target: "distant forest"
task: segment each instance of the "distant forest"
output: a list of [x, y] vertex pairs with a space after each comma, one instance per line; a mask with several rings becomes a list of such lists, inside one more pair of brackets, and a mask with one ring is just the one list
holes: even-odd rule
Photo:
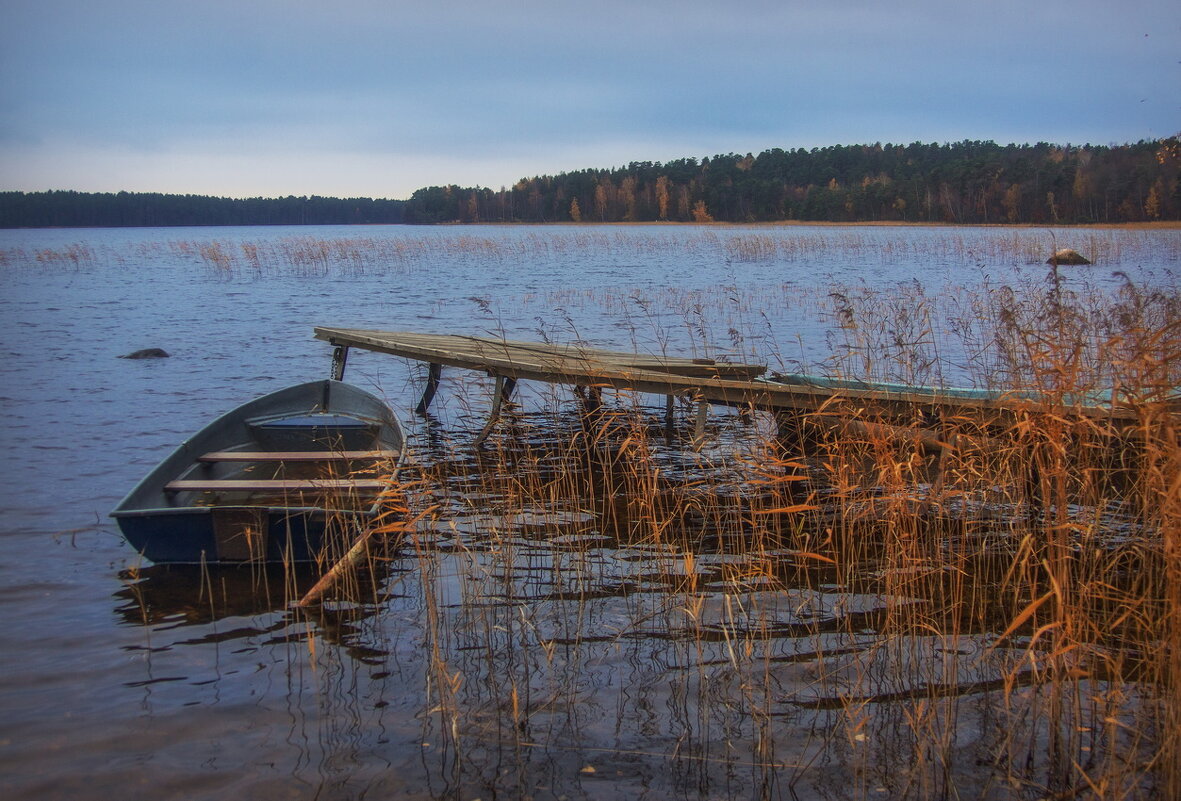
[[357, 198], [296, 197], [235, 199], [204, 196], [149, 193], [85, 193], [73, 191], [26, 192], [0, 192], [0, 228], [35, 227], [121, 227], [332, 224], [385, 224], [402, 223], [406, 201]]
[[1181, 144], [1174, 138], [1115, 146], [1005, 145], [975, 141], [946, 144], [862, 145], [789, 150], [773, 149], [754, 155], [731, 154], [666, 162], [635, 162], [617, 169], [594, 169], [523, 179], [511, 188], [437, 186], [419, 189], [407, 201], [310, 197], [235, 199], [139, 193], [93, 194], [63, 191], [36, 193], [0, 192], [0, 227], [326, 224], [560, 222], [770, 222], [794, 220], [836, 222], [893, 221], [900, 222], [1074, 224], [1181, 220]]

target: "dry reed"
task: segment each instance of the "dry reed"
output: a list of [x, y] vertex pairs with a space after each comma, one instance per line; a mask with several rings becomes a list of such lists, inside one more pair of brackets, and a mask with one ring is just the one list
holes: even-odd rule
[[[639, 737], [637, 716], [620, 707], [612, 725], [627, 733], [611, 758], [662, 757], [702, 793], [773, 797], [790, 788], [826, 797], [1155, 798], [1177, 793], [1178, 786], [1178, 523], [1181, 464], [1176, 397], [1181, 359], [1181, 319], [1176, 292], [1144, 292], [1129, 284], [1108, 298], [1074, 296], [1052, 281], [1028, 291], [988, 288], [954, 306], [978, 314], [952, 326], [967, 346], [978, 345], [978, 384], [1039, 393], [1017, 408], [997, 414], [917, 413], [840, 401], [792, 420], [724, 414], [700, 452], [664, 439], [660, 413], [626, 392], [602, 408], [572, 409], [557, 401], [516, 417], [468, 464], [445, 447], [427, 461], [433, 513], [416, 553], [432, 614], [435, 708], [445, 719], [457, 776], [478, 773], [493, 741], [504, 759], [550, 743], [559, 730], [594, 741], [609, 714], [594, 708], [600, 664], [613, 649], [661, 685], [661, 731]], [[920, 381], [940, 378], [939, 354], [948, 332], [931, 330], [937, 303], [917, 292], [904, 296], [829, 293], [845, 351], [836, 371]], [[1123, 416], [1088, 415], [1081, 407], [1110, 392]], [[919, 437], [898, 432], [926, 427], [948, 446], [932, 454]], [[642, 699], [655, 692], [641, 679], [626, 690]]]

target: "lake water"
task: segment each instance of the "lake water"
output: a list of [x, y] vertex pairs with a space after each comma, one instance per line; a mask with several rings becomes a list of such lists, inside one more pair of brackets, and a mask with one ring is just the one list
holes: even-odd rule
[[[286, 607], [282, 576], [167, 571], [141, 564], [107, 516], [123, 494], [180, 441], [224, 410], [285, 385], [328, 375], [331, 348], [311, 337], [315, 325], [588, 341], [593, 346], [768, 362], [774, 369], [819, 371], [838, 365], [841, 330], [832, 293], [939, 296], [995, 284], [1040, 285], [1054, 245], [1099, 254], [1096, 266], [1061, 269], [1069, 287], [1102, 294], [1130, 279], [1141, 287], [1175, 289], [1181, 264], [1181, 230], [1134, 231], [856, 227], [473, 227], [264, 228], [0, 231], [0, 352], [4, 357], [0, 561], [0, 776], [6, 798], [598, 798], [845, 797], [848, 761], [811, 746], [828, 713], [762, 720], [734, 710], [748, 687], [732, 672], [724, 636], [681, 641], [667, 633], [687, 624], [650, 573], [668, 554], [612, 544], [593, 514], [566, 519], [571, 550], [521, 533], [511, 560], [488, 551], [489, 520], [469, 513], [481, 464], [457, 457], [455, 486], [469, 498], [442, 527], [432, 554], [400, 554], [389, 563], [371, 603], [341, 604], [309, 619]], [[424, 369], [387, 356], [353, 352], [345, 379], [385, 396], [407, 425], [421, 460], [450, 458], [481, 424], [488, 382], [452, 371], [429, 421], [413, 416]], [[800, 675], [777, 677], [782, 695], [807, 687], [806, 655], [816, 644], [785, 631], [762, 641]], [[875, 608], [875, 600], [802, 586], [763, 607], [793, 605], [782, 620], [801, 618], [800, 605]], [[957, 384], [974, 378], [941, 328], [942, 377]], [[720, 416], [712, 465], [722, 461], [725, 447], [743, 448], [738, 418]], [[489, 591], [495, 605], [463, 598], [474, 570], [487, 585], [508, 580], [518, 597]], [[707, 627], [738, 616], [725, 592], [705, 596]], [[525, 412], [570, 404], [560, 392], [525, 388]], [[136, 361], [116, 357], [147, 346], [164, 348], [172, 358]], [[569, 586], [553, 571], [563, 560], [587, 585]], [[889, 797], [871, 781], [853, 795]]]

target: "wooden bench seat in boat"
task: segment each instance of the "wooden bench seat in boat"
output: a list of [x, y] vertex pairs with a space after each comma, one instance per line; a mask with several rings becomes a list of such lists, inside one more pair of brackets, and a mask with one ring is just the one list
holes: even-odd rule
[[401, 453], [397, 450], [376, 450], [330, 451], [214, 451], [199, 456], [197, 461], [206, 462], [305, 462], [367, 460], [396, 460]]
[[169, 481], [164, 488], [167, 492], [195, 491], [200, 492], [273, 492], [363, 490], [379, 490], [388, 486], [388, 482], [381, 479], [339, 479], [314, 478], [310, 479], [276, 479], [268, 480], [242, 479], [194, 480], [190, 479]]

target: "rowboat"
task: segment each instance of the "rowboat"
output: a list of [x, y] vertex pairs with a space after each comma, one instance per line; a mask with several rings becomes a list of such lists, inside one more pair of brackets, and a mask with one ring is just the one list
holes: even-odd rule
[[306, 562], [337, 558], [361, 531], [383, 511], [383, 493], [401, 462], [405, 442], [403, 430], [390, 408], [373, 394], [340, 381], [322, 380], [290, 386], [250, 401], [215, 420], [186, 441], [152, 470], [112, 512], [126, 540], [146, 558], [156, 563]]

